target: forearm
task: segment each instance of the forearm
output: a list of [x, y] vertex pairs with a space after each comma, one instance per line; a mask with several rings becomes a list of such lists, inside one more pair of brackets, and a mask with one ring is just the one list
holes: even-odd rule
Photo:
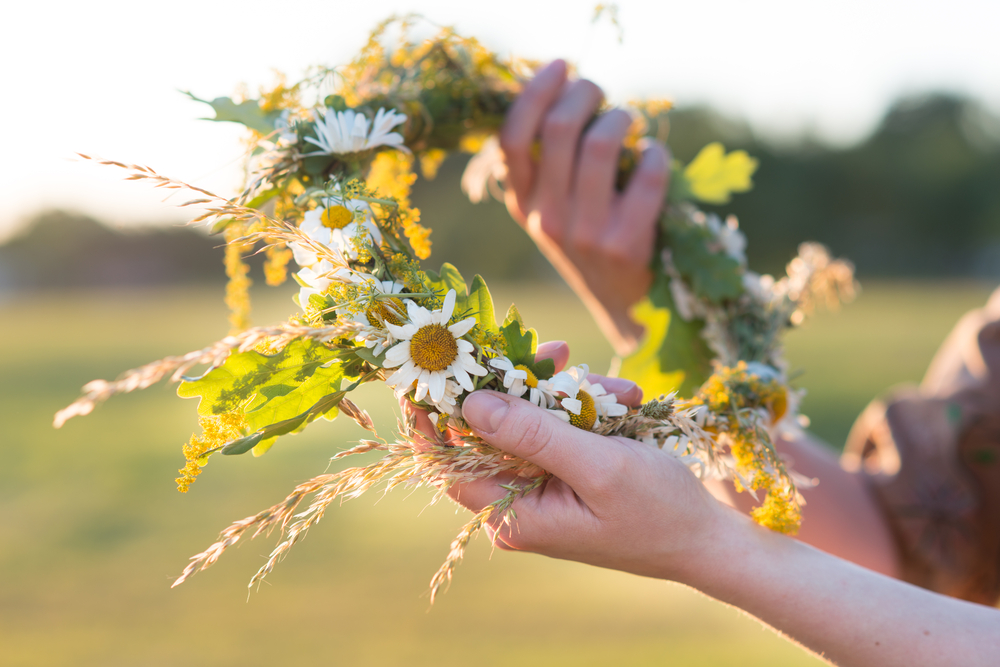
[[705, 559], [693, 564], [682, 580], [712, 597], [742, 609], [836, 665], [875, 665], [886, 666], [941, 665], [986, 666], [1000, 663], [1000, 610], [941, 596], [868, 570], [762, 528], [732, 511], [724, 530], [717, 531], [717, 545]]
[[[807, 503], [803, 508], [803, 523], [797, 538], [817, 548], [887, 576], [898, 576], [898, 559], [895, 543], [885, 517], [862, 476], [843, 469], [834, 453], [820, 442], [805, 434], [801, 438], [777, 443], [778, 451], [789, 460], [796, 471], [804, 476], [817, 479], [817, 486], [802, 490]], [[714, 482], [709, 485], [714, 496], [746, 514], [756, 503], [748, 493], [736, 493], [730, 482]]]

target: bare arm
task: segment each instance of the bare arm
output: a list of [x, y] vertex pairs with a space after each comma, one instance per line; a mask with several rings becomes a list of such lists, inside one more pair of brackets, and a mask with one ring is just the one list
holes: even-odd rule
[[[862, 568], [756, 525], [740, 513], [717, 502], [691, 473], [667, 453], [634, 441], [599, 436], [572, 427], [523, 400], [492, 392], [476, 392], [465, 401], [463, 415], [482, 437], [495, 446], [533, 462], [556, 475], [543, 488], [518, 501], [516, 528], [494, 525], [494, 535], [500, 548], [522, 550], [684, 583], [751, 614], [818, 655], [841, 665], [995, 665], [1000, 659], [1000, 611], [940, 596]], [[455, 495], [462, 504], [476, 511], [504, 495], [495, 482], [484, 480], [461, 487]]]
[[877, 665], [883, 666], [946, 665], [978, 666], [1000, 664], [1000, 610], [943, 596], [879, 574], [755, 525], [740, 515], [737, 520], [726, 521], [725, 529], [718, 532], [716, 546], [695, 563], [697, 571], [685, 573], [683, 581], [712, 597], [742, 609], [833, 664], [846, 666]]
[[[885, 517], [861, 474], [845, 471], [832, 450], [805, 432], [801, 437], [791, 440], [780, 440], [777, 444], [780, 453], [788, 458], [797, 472], [818, 481], [817, 486], [801, 490], [807, 503], [803, 508], [803, 520], [798, 539], [817, 548], [888, 576], [898, 576], [898, 560], [895, 543]], [[748, 493], [737, 493], [730, 482], [714, 481], [707, 485], [716, 498], [746, 513], [756, 504]]]

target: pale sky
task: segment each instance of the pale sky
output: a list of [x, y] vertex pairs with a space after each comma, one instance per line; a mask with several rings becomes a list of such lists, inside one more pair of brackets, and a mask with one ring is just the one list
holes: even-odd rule
[[594, 2], [504, 0], [500, 2], [308, 0], [222, 2], [179, 0], [163, 3], [96, 1], [18, 3], [4, 9], [5, 34], [0, 43], [0, 117], [8, 129], [5, 157], [0, 168], [0, 240], [37, 211], [57, 207], [77, 209], [111, 222], [178, 222], [189, 215], [163, 203], [163, 195], [140, 184], [122, 182], [116, 171], [71, 160], [76, 151], [144, 165], [229, 196], [240, 183], [241, 130], [235, 125], [199, 121], [209, 110], [176, 92], [185, 88], [206, 99], [230, 94], [242, 81], [254, 89], [279, 68], [294, 78], [311, 64], [343, 64], [361, 47], [370, 28], [387, 14], [419, 11], [438, 24], [450, 24], [499, 51], [542, 60], [564, 57], [578, 64], [582, 74], [603, 86], [612, 102], [639, 96], [669, 97], [681, 105], [706, 102], [750, 120], [758, 130], [788, 136], [807, 130], [833, 143], [848, 143], [868, 133], [889, 102], [902, 93], [938, 89], [970, 93], [1000, 111], [1000, 2], [993, 0], [691, 0], [682, 3], [621, 0], [619, 16], [624, 29], [623, 46], [609, 25], [591, 26]]

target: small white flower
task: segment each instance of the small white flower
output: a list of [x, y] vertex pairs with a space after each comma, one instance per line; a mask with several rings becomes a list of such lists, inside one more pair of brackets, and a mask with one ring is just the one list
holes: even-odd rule
[[[370, 209], [365, 201], [346, 199], [329, 207], [319, 207], [306, 212], [299, 229], [313, 240], [333, 250], [342, 252], [346, 258], [352, 260], [357, 259], [359, 253], [354, 241], [362, 228], [377, 246], [382, 243], [382, 236], [372, 219]], [[320, 260], [314, 251], [303, 243], [291, 243], [291, 248], [296, 262], [301, 266], [311, 266]], [[359, 223], [355, 220], [357, 211], [362, 211], [363, 222]], [[349, 219], [343, 209], [354, 216]]]
[[585, 363], [558, 373], [549, 381], [539, 381], [539, 387], [553, 394], [561, 394], [565, 397], [557, 400], [563, 411], [557, 410], [552, 411], [563, 420], [585, 430], [591, 430], [599, 424], [602, 418], [624, 416], [628, 411], [627, 406], [618, 403], [615, 394], [609, 394], [600, 383], [592, 383], [588, 380], [589, 368]]
[[528, 391], [528, 372], [527, 368], [519, 369], [507, 358], [502, 356], [489, 360], [488, 364], [492, 367], [503, 372], [503, 385], [508, 394], [520, 397]]
[[705, 224], [715, 237], [715, 241], [721, 250], [741, 264], [746, 265], [745, 247], [747, 243], [746, 238], [739, 229], [738, 222], [735, 216], [728, 216], [724, 224], [716, 214], [709, 214], [705, 219]]
[[378, 281], [372, 275], [357, 273], [354, 282], [366, 285], [374, 295], [401, 295], [394, 298], [373, 300], [363, 312], [353, 312], [346, 307], [337, 310], [338, 315], [352, 319], [363, 326], [355, 340], [364, 342], [367, 348], [372, 349], [375, 356], [379, 356], [388, 347], [397, 342], [391, 331], [387, 328], [386, 324], [404, 325], [408, 320], [406, 302], [402, 293], [405, 288], [403, 284], [391, 281]]
[[514, 366], [508, 358], [502, 357], [488, 362], [495, 368], [499, 368], [505, 372], [504, 384], [508, 394], [523, 397], [527, 392], [527, 398], [531, 403], [546, 409], [551, 409], [556, 405], [557, 397], [549, 385], [549, 381], [538, 379], [532, 371], [523, 365]]
[[451, 379], [445, 380], [445, 390], [443, 398], [439, 401], [430, 400], [430, 403], [440, 412], [449, 415], [453, 415], [460, 416], [460, 408], [457, 404], [457, 398], [462, 395], [463, 389], [458, 383]]
[[295, 274], [297, 279], [301, 286], [298, 296], [298, 301], [301, 308], [305, 310], [309, 303], [310, 296], [317, 294], [323, 294], [333, 282], [352, 282], [352, 273], [344, 268], [335, 268], [330, 262], [323, 260], [308, 267], [304, 267]]
[[441, 310], [429, 311], [411, 300], [407, 301], [409, 322], [402, 326], [386, 323], [388, 329], [399, 342], [386, 351], [385, 368], [401, 367], [385, 381], [388, 386], [395, 388], [397, 395], [403, 394], [416, 384], [414, 399], [419, 402], [429, 395], [431, 402], [438, 404], [445, 400], [447, 378], [452, 377], [465, 390], [471, 392], [475, 387], [469, 375], [484, 376], [489, 372], [471, 357], [475, 346], [462, 338], [475, 324], [475, 318], [470, 317], [458, 323], [448, 326], [455, 307], [456, 295], [455, 290], [449, 290]]
[[305, 137], [306, 141], [316, 146], [321, 150], [305, 155], [344, 154], [360, 152], [384, 145], [406, 150], [403, 135], [390, 130], [406, 121], [406, 116], [395, 111], [380, 108], [377, 112], [369, 134], [369, 119], [363, 114], [353, 110], [337, 111], [327, 108], [314, 110], [314, 128], [317, 138]]

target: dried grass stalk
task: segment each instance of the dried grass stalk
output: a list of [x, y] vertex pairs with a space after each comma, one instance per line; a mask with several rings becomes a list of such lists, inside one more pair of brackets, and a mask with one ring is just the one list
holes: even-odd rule
[[[441, 499], [453, 485], [491, 478], [506, 472], [517, 474], [532, 469], [531, 464], [511, 456], [481, 441], [463, 438], [455, 445], [429, 445], [425, 443], [399, 442], [386, 444], [375, 441], [364, 441], [358, 446], [337, 455], [334, 459], [375, 450], [388, 450], [383, 458], [367, 466], [350, 468], [338, 473], [321, 475], [298, 486], [280, 503], [257, 514], [236, 522], [223, 531], [216, 542], [194, 557], [173, 585], [179, 585], [195, 573], [215, 563], [223, 552], [252, 529], [252, 538], [280, 526], [284, 538], [272, 551], [267, 560], [249, 582], [250, 588], [261, 581], [281, 559], [323, 516], [328, 507], [336, 500], [355, 498], [382, 482], [385, 493], [400, 486], [412, 487], [431, 486], [437, 488], [432, 503]], [[474, 518], [452, 545], [452, 551], [436, 577], [441, 579], [436, 588], [449, 579], [472, 535], [481, 528], [485, 518], [473, 528]], [[298, 514], [294, 513], [305, 497], [315, 494], [307, 509]], [[511, 497], [504, 507], [502, 502], [495, 509], [506, 512], [513, 501], [528, 490]]]
[[115, 395], [146, 388], [170, 375], [170, 382], [180, 381], [185, 373], [194, 366], [206, 364], [216, 367], [222, 364], [232, 351], [245, 352], [266, 339], [272, 347], [280, 348], [292, 340], [302, 338], [325, 341], [356, 333], [361, 326], [354, 322], [347, 321], [333, 326], [317, 327], [289, 324], [252, 328], [237, 334], [228, 336], [205, 348], [179, 356], [168, 357], [126, 372], [116, 381], [94, 380], [83, 386], [84, 395], [55, 415], [54, 426], [59, 428], [72, 417], [90, 414], [97, 404]]

